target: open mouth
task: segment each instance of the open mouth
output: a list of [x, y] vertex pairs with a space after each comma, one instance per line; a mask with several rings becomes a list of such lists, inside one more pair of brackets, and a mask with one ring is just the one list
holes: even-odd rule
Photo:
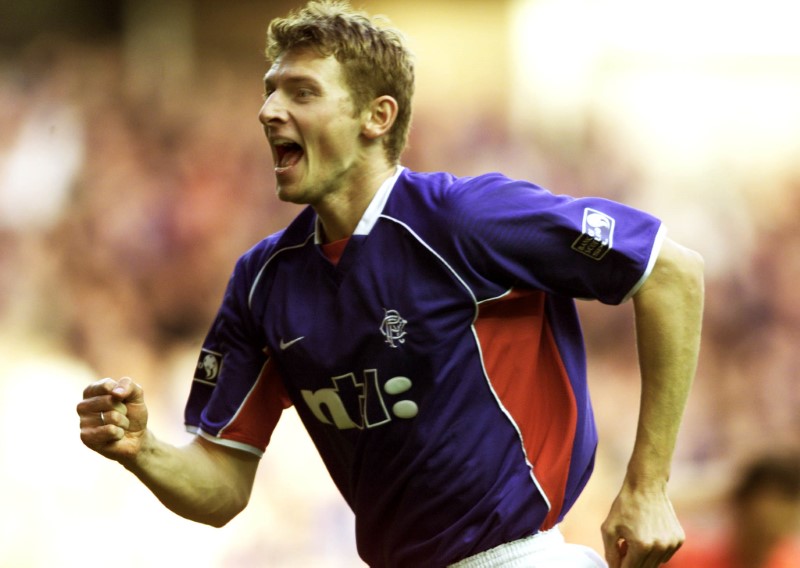
[[276, 159], [275, 169], [276, 173], [283, 173], [287, 171], [292, 167], [298, 163], [304, 154], [303, 148], [297, 143], [289, 141], [283, 141], [275, 143]]

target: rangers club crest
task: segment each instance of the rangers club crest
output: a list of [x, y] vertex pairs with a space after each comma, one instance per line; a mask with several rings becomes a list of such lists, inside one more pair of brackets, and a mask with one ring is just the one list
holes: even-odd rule
[[385, 341], [393, 348], [398, 348], [397, 343], [404, 343], [406, 333], [405, 328], [407, 321], [401, 317], [399, 313], [395, 310], [385, 310], [385, 316], [381, 324], [380, 329], [385, 338]]

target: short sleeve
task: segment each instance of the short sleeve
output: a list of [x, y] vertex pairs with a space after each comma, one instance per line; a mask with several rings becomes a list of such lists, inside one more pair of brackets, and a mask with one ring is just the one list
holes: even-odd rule
[[497, 173], [461, 181], [453, 205], [454, 233], [465, 259], [486, 278], [512, 286], [523, 285], [574, 298], [596, 299], [609, 304], [617, 304], [627, 299], [640, 286], [651, 270], [664, 235], [660, 220], [647, 213], [614, 201], [596, 197], [576, 198], [556, 194], [528, 182], [511, 180]]
[[185, 409], [185, 424], [187, 429], [220, 444], [248, 451], [260, 456], [265, 450], [282, 410], [290, 405], [280, 375], [266, 350], [263, 336], [248, 307], [247, 296], [249, 291], [247, 262], [240, 260], [228, 284], [222, 303], [202, 346]]

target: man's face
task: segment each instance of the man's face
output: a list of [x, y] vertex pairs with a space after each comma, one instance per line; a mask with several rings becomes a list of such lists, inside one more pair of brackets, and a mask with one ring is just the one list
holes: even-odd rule
[[259, 114], [272, 150], [279, 198], [285, 201], [314, 205], [343, 188], [358, 174], [358, 166], [362, 158], [360, 138], [362, 123], [356, 114], [350, 92], [345, 83], [340, 63], [333, 56], [323, 57], [312, 49], [294, 49], [285, 53], [274, 63], [265, 76], [265, 100]]

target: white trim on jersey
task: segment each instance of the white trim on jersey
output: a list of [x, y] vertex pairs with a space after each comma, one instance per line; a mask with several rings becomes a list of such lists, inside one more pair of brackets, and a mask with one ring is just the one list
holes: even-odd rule
[[488, 298], [477, 303], [476, 317], [471, 328], [472, 334], [475, 342], [475, 346], [480, 358], [481, 366], [484, 378], [488, 387], [498, 406], [516, 432], [519, 439], [521, 451], [526, 464], [529, 467], [531, 479], [547, 506], [548, 512], [552, 511], [552, 505], [549, 497], [540, 483], [536, 475], [533, 464], [529, 460], [524, 438], [518, 424], [502, 402], [493, 385], [486, 369], [483, 351], [477, 331], [474, 324], [477, 319], [480, 304], [500, 299], [507, 296], [513, 292], [514, 288], [512, 287], [496, 297]]
[[186, 428], [187, 432], [197, 435], [213, 443], [223, 446], [248, 452], [261, 458], [265, 453], [251, 445], [235, 441], [214, 436], [208, 433], [196, 426], [187, 425]]
[[[381, 184], [361, 218], [354, 231], [353, 235], [368, 235], [381, 215], [398, 178], [406, 168], [398, 165], [394, 174]], [[322, 229], [319, 217], [315, 219], [315, 244], [319, 245], [323, 244]]]
[[[264, 363], [256, 379], [253, 383], [249, 390], [242, 400], [235, 412], [225, 425], [220, 428], [217, 435], [221, 439], [227, 430], [231, 425], [236, 423], [237, 419], [242, 411], [247, 405], [251, 397], [259, 385], [266, 380], [266, 375], [265, 371], [269, 362], [269, 358], [267, 358]], [[242, 447], [253, 447], [242, 443]], [[233, 442], [239, 444], [239, 442]]]
[[473, 324], [476, 320], [478, 315], [478, 301], [475, 293], [457, 271], [433, 248], [422, 238], [406, 223], [392, 216], [382, 214], [378, 216], [401, 226], [442, 263], [453, 275], [470, 295], [475, 306], [473, 320]]
[[664, 224], [661, 224], [653, 243], [649, 260], [645, 270], [638, 281], [623, 299], [620, 303], [624, 303], [634, 296], [644, 283], [652, 272], [662, 246], [666, 237], [667, 230]]
[[391, 193], [399, 177], [405, 168], [402, 166], [397, 166], [395, 173], [381, 185], [358, 224], [354, 232], [357, 235], [367, 235], [375, 224], [383, 211]]
[[248, 295], [248, 308], [252, 309], [252, 302], [254, 293], [266, 268], [277, 255], [284, 251], [301, 248], [305, 246], [314, 235], [313, 232], [300, 244], [289, 247], [285, 247], [277, 250], [269, 257], [261, 268], [258, 274], [254, 280]]
[[474, 307], [474, 313], [471, 325], [471, 330], [475, 343], [475, 347], [479, 355], [483, 377], [497, 405], [516, 432], [520, 443], [520, 448], [524, 459], [530, 470], [530, 477], [546, 504], [548, 511], [552, 510], [552, 505], [549, 498], [540, 484], [535, 474], [533, 465], [528, 459], [523, 437], [518, 425], [501, 401], [492, 384], [486, 368], [482, 349], [475, 325], [479, 315], [479, 309], [480, 303], [500, 298], [511, 293], [513, 288], [507, 290], [495, 298], [488, 298], [479, 302], [474, 292], [467, 283], [449, 263], [434, 249], [430, 246], [405, 223], [388, 215], [380, 215], [385, 219], [393, 222], [403, 227], [423, 246], [431, 252], [455, 277], [469, 294], [472, 299]]

